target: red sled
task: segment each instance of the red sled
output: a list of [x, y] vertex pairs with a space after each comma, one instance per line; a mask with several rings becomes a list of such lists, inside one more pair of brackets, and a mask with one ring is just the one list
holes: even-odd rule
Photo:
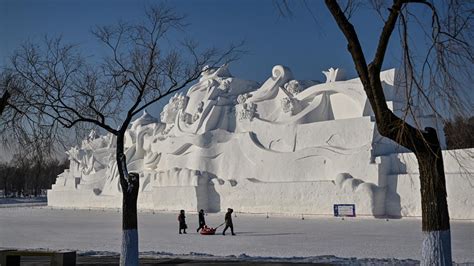
[[217, 228], [213, 228], [209, 227], [206, 225], [201, 229], [200, 234], [203, 235], [215, 235], [216, 229], [217, 231]]

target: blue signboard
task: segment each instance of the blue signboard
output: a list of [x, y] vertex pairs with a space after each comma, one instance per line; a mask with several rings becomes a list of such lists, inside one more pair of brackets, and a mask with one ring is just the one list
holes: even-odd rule
[[355, 204], [334, 204], [334, 216], [339, 217], [355, 217], [356, 215]]

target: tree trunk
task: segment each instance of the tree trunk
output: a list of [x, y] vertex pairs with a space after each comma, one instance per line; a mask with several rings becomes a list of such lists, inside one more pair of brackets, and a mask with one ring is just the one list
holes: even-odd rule
[[7, 198], [8, 194], [8, 178], [10, 174], [9, 168], [7, 166], [7, 170], [4, 176], [4, 198]]
[[450, 228], [448, 207], [447, 203], [446, 184], [442, 154], [438, 139], [434, 129], [428, 129], [425, 135], [426, 147], [422, 152], [415, 152], [416, 156], [418, 160], [420, 175], [422, 214], [422, 229], [424, 237], [422, 248], [422, 252], [421, 265], [452, 265]]
[[126, 166], [126, 159], [124, 153], [124, 132], [121, 132], [117, 137], [117, 148], [116, 146], [117, 165], [120, 177], [120, 182], [123, 196], [122, 205], [122, 243], [120, 261], [120, 265], [125, 266], [134, 266], [139, 264], [138, 247], [137, 213], [137, 202], [139, 186], [139, 175], [135, 173], [128, 173]]
[[8, 100], [11, 96], [8, 90], [5, 90], [5, 91], [1, 98], [0, 99], [0, 117], [8, 104]]
[[38, 197], [39, 177], [41, 173], [41, 167], [38, 163], [37, 171], [35, 172], [34, 183], [34, 197]]
[[365, 91], [375, 115], [378, 130], [380, 134], [413, 151], [419, 162], [422, 206], [422, 217], [423, 233], [425, 237], [422, 249], [422, 265], [451, 265], [451, 252], [449, 218], [446, 196], [446, 188], [443, 161], [440, 145], [435, 130], [431, 128], [425, 128], [426, 132], [421, 132], [396, 116], [387, 106], [383, 88], [380, 78], [380, 73], [387, 47], [403, 5], [410, 1], [394, 0], [380, 37], [374, 59], [371, 63], [367, 64], [359, 39], [353, 25], [349, 21], [344, 12], [335, 0], [325, 0], [328, 8], [348, 42], [348, 48]]
[[7, 173], [4, 177], [4, 198], [6, 198], [8, 194], [8, 181], [7, 179], [9, 174], [7, 171]]
[[[131, 265], [139, 265], [138, 242], [137, 217], [137, 207], [138, 187], [135, 189], [134, 187], [132, 193], [128, 192], [123, 188], [122, 221], [122, 245], [121, 252], [120, 265], [128, 266]], [[134, 175], [134, 173], [130, 173], [130, 175]]]

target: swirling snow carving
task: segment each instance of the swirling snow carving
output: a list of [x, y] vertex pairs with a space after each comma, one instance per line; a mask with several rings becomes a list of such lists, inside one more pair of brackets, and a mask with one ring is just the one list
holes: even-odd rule
[[[207, 68], [196, 84], [172, 97], [162, 110], [159, 120], [146, 113], [132, 123], [126, 134], [125, 146], [129, 171], [140, 173], [139, 208], [159, 210], [199, 210], [220, 211], [230, 207], [242, 212], [271, 212], [297, 214], [305, 213], [331, 215], [333, 203], [356, 203], [357, 215], [418, 215], [421, 210], [419, 199], [413, 196], [418, 189], [416, 182], [416, 159], [400, 147], [380, 136], [377, 131], [372, 112], [359, 79], [344, 80], [339, 69], [331, 69], [326, 72], [327, 82], [322, 84], [312, 81], [296, 80], [288, 66], [275, 65], [264, 84], [233, 77], [225, 64], [219, 68]], [[56, 183], [48, 193], [48, 205], [81, 208], [100, 207], [121, 207], [121, 197], [115, 160], [115, 138], [109, 135], [100, 136], [92, 132], [89, 138], [68, 151], [70, 168], [58, 176]], [[457, 161], [446, 155], [445, 168], [450, 170], [446, 183], [457, 191], [449, 196], [450, 215], [457, 218], [470, 218], [467, 203], [474, 201], [472, 194], [453, 166]], [[396, 115], [403, 114], [404, 101], [400, 94], [395, 69], [380, 73], [388, 104]], [[435, 116], [422, 116], [421, 120], [416, 113], [409, 120], [417, 119], [422, 125], [436, 127]], [[443, 136], [442, 129], [438, 128], [438, 136]]]

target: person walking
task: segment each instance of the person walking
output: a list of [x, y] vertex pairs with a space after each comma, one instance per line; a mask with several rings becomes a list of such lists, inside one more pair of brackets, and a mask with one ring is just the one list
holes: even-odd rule
[[180, 210], [180, 213], [178, 217], [179, 227], [179, 234], [182, 234], [181, 230], [185, 230], [182, 232], [185, 234], [187, 234], [186, 231], [187, 227], [185, 219], [186, 218], [185, 216], [185, 212], [184, 210]]
[[226, 214], [225, 215], [225, 227], [222, 234], [225, 235], [226, 230], [229, 228], [231, 229], [231, 234], [234, 235], [235, 235], [233, 227], [232, 217], [233, 209], [229, 208]]
[[204, 211], [202, 208], [199, 212], [198, 216], [199, 218], [199, 226], [196, 231], [199, 232], [199, 230], [201, 230], [206, 224], [205, 222]]

